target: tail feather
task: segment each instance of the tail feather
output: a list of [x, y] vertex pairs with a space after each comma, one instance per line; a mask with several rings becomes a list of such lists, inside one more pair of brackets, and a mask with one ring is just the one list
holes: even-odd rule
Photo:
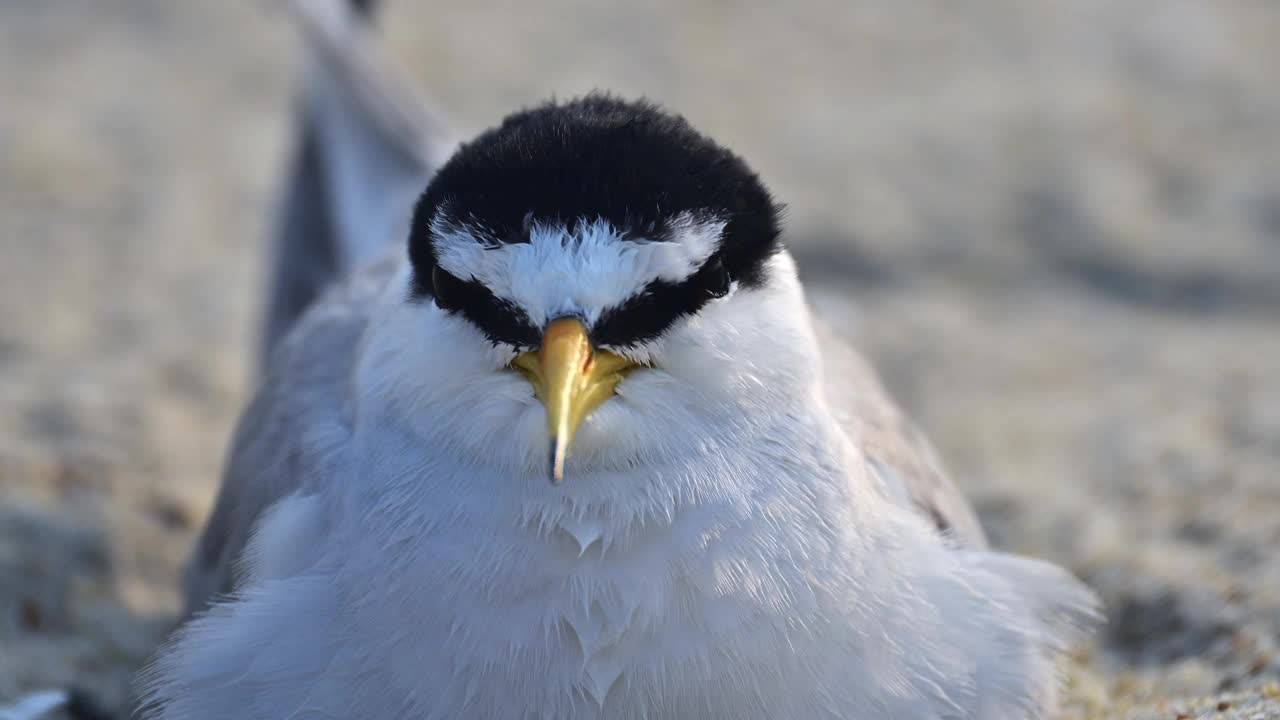
[[271, 271], [263, 330], [261, 361], [265, 362], [276, 343], [327, 285], [405, 239], [413, 202], [451, 146], [436, 112], [399, 69], [379, 50], [369, 19], [376, 3], [371, 0], [289, 0], [303, 38], [308, 62], [298, 109], [298, 143], [285, 179], [272, 244]]

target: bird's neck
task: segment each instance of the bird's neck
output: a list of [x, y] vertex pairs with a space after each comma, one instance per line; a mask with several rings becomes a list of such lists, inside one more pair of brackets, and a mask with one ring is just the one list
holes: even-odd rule
[[367, 546], [353, 557], [386, 557], [389, 562], [346, 567], [341, 581], [365, 633], [396, 627], [396, 661], [415, 668], [451, 657], [454, 669], [493, 663], [495, 653], [507, 653], [512, 666], [533, 662], [602, 702], [621, 673], [650, 677], [682, 662], [701, 663], [722, 653], [737, 653], [746, 662], [773, 662], [765, 657], [789, 635], [789, 623], [817, 619], [835, 588], [808, 581], [843, 563], [859, 525], [852, 517], [854, 487], [845, 476], [847, 443], [827, 418], [790, 415], [785, 430], [765, 427], [753, 443], [705, 443], [700, 455], [624, 472], [582, 472], [553, 487], [542, 477], [499, 477], [462, 463], [417, 468], [382, 465], [376, 471], [385, 481], [380, 498], [368, 494], [347, 506], [367, 509], [348, 519], [352, 541]]

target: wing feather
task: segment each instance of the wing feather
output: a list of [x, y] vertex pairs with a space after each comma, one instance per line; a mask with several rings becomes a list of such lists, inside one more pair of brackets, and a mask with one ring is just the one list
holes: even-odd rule
[[847, 433], [861, 448], [867, 460], [868, 468], [887, 495], [923, 514], [959, 545], [975, 548], [987, 547], [987, 539], [973, 508], [944, 470], [932, 445], [891, 397], [870, 364], [831, 328], [820, 321], [814, 321], [824, 354], [827, 400]]
[[351, 379], [360, 341], [368, 321], [368, 312], [400, 261], [398, 254], [369, 266], [348, 281], [328, 291], [304, 316], [274, 351], [267, 376], [240, 421], [233, 438], [217, 501], [185, 573], [186, 615], [201, 610], [217, 596], [235, 590], [239, 577], [239, 561], [252, 533], [264, 513], [279, 500], [294, 493], [310, 493], [333, 480], [341, 452], [349, 443], [351, 431]]
[[294, 0], [289, 4], [302, 32], [308, 63], [296, 112], [297, 144], [284, 180], [271, 246], [271, 277], [260, 358], [264, 364], [273, 346], [328, 285], [372, 260], [406, 237], [412, 205], [435, 169], [453, 148], [444, 123], [424, 96], [381, 51], [367, 19], [348, 5], [348, 0]]
[[243, 415], [232, 442], [218, 499], [186, 573], [187, 614], [205, 608], [213, 598], [237, 587], [239, 559], [262, 514], [281, 498], [331, 479], [334, 457], [350, 438], [345, 403], [355, 350], [367, 320], [367, 310], [394, 267], [395, 259], [377, 260], [404, 243], [413, 202], [451, 148], [442, 123], [427, 101], [381, 52], [366, 16], [370, 4], [346, 0], [291, 0], [290, 9], [300, 28], [309, 62], [298, 114], [298, 146], [285, 178], [272, 244], [273, 257], [261, 355], [264, 378], [260, 391]]

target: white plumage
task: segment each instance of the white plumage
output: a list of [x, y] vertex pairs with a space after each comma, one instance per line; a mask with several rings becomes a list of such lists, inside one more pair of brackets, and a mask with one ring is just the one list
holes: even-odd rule
[[725, 223], [719, 219], [684, 217], [677, 219], [672, 241], [648, 241], [645, 237], [619, 243], [617, 229], [600, 219], [569, 232], [559, 224], [532, 223], [527, 243], [494, 246], [477, 240], [475, 231], [460, 223], [437, 222], [439, 265], [456, 275], [474, 277], [498, 296], [523, 309], [532, 321], [540, 325], [565, 314], [580, 314], [590, 323], [598, 319], [600, 314], [630, 298], [636, 290], [655, 280], [681, 281], [697, 270], [713, 253]]
[[[858, 357], [811, 320], [791, 258], [783, 251], [766, 262], [767, 284], [747, 290], [739, 284], [630, 352], [647, 365], [627, 376], [578, 430], [565, 483], [548, 484], [546, 412], [525, 379], [507, 368], [517, 349], [490, 342], [465, 318], [412, 297], [412, 269], [399, 248], [327, 293], [276, 346], [264, 384], [239, 426], [220, 502], [194, 559], [187, 588], [194, 617], [174, 636], [145, 677], [145, 717], [166, 720], [321, 718], [704, 718], [1019, 719], [1043, 717], [1055, 708], [1057, 658], [1094, 620], [1095, 598], [1059, 567], [988, 550], [973, 515]], [[583, 228], [541, 221], [528, 243], [485, 249], [460, 223], [449, 226], [440, 265], [456, 275], [472, 275], [541, 324], [567, 312], [592, 320], [656, 278], [679, 279], [708, 259], [723, 224], [689, 222], [668, 241], [621, 247], [602, 221]], [[351, 59], [371, 52], [340, 12], [308, 26], [327, 53], [332, 104], [364, 65]], [[348, 116], [348, 149], [379, 133], [375, 112], [357, 113]], [[362, 182], [401, 185], [399, 176], [373, 173]], [[234, 593], [199, 610], [224, 588]]]

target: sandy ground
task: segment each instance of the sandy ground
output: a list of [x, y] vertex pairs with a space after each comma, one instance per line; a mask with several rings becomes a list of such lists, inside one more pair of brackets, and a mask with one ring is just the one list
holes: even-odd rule
[[[486, 0], [452, 4], [404, 2], [386, 18], [390, 44], [464, 132], [475, 131], [518, 104], [599, 87], [660, 99], [748, 157], [791, 206], [789, 237], [813, 290], [813, 301], [876, 359], [896, 393], [934, 438], [1000, 547], [1051, 558], [1078, 572], [1106, 599], [1110, 621], [1073, 672], [1070, 718], [1280, 718], [1280, 213], [1280, 5], [1266, 0], [831, 1], [613, 3], [553, 0], [515, 11]], [[0, 7], [0, 701], [30, 688], [75, 682], [119, 707], [131, 675], [165, 633], [176, 609], [176, 572], [208, 507], [232, 421], [249, 390], [266, 212], [288, 142], [287, 105], [297, 45], [285, 17], [266, 2], [173, 2], [169, 0], [3, 0]]]

